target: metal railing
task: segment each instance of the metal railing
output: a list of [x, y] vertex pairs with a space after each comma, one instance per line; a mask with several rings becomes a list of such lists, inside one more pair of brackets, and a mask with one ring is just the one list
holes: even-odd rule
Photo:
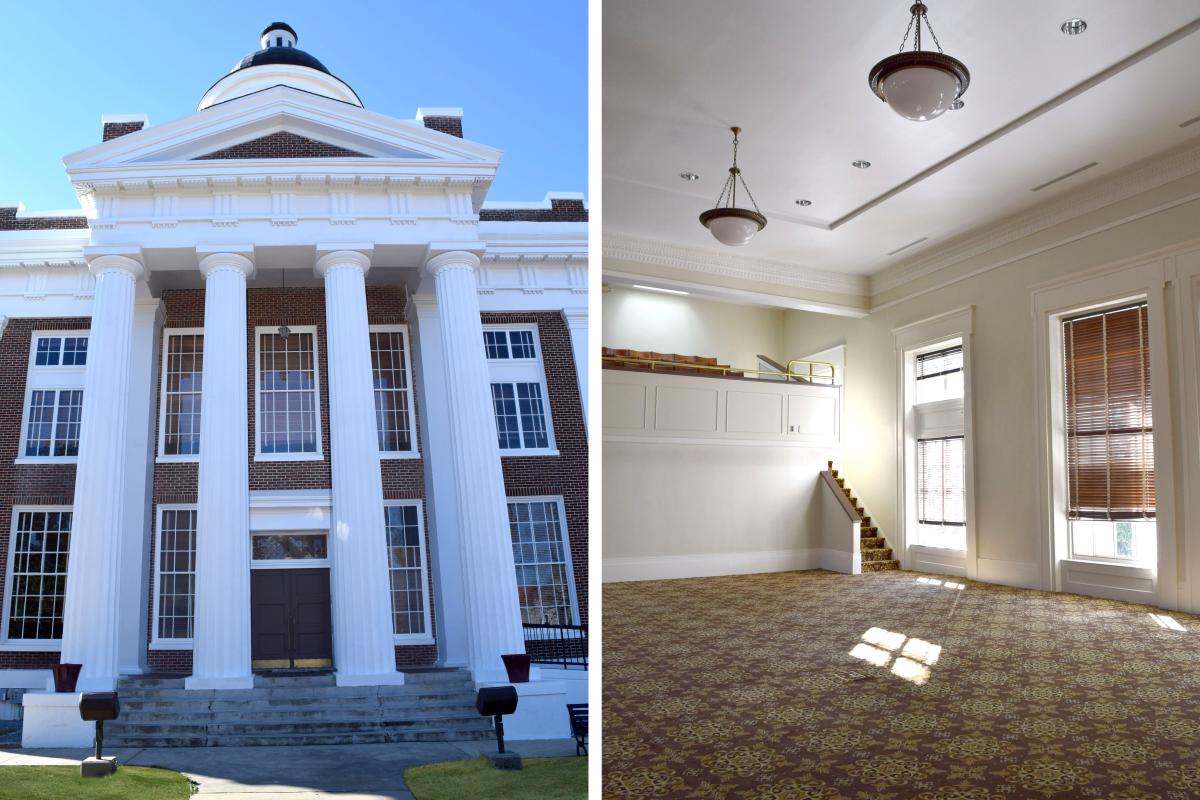
[[[602, 362], [630, 366], [646, 366], [651, 370], [686, 372], [694, 370], [712, 372], [721, 376], [760, 375], [777, 379], [799, 379], [813, 384], [836, 385], [836, 366], [832, 363], [794, 359], [788, 362], [788, 371], [763, 370], [742, 368], [720, 365], [710, 365], [685, 362], [650, 359], [627, 356], [607, 356], [602, 356]], [[805, 371], [801, 372], [793, 369], [794, 364], [805, 365]]]
[[586, 625], [569, 625], [530, 623], [523, 623], [525, 648], [533, 663], [561, 666], [565, 668], [577, 668], [588, 669], [588, 642]]

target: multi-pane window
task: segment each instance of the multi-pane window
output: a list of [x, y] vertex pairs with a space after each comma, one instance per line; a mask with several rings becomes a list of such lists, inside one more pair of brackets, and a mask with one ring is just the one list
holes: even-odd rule
[[920, 404], [954, 398], [961, 398], [963, 394], [963, 346], [960, 344], [926, 353], [919, 354], [916, 358], [916, 394], [915, 403]]
[[377, 430], [380, 451], [385, 453], [412, 452], [413, 442], [410, 375], [404, 332], [399, 329], [373, 329], [370, 334]]
[[385, 521], [388, 551], [388, 560], [394, 629], [396, 635], [424, 635], [428, 633], [428, 618], [427, 587], [424, 557], [424, 547], [418, 506], [413, 504], [385, 505]]
[[1066, 428], [1067, 509], [1072, 555], [1147, 562], [1155, 559], [1156, 502], [1148, 314], [1147, 303], [1139, 303], [1082, 314], [1063, 320], [1065, 424]]
[[273, 330], [258, 333], [258, 372], [259, 384], [258, 407], [258, 429], [259, 451], [261, 455], [303, 456], [320, 453], [317, 372], [315, 350], [315, 332], [291, 332], [286, 337]]
[[162, 455], [199, 455], [200, 435], [203, 355], [203, 334], [196, 332], [166, 333], [163, 375]]
[[190, 639], [193, 634], [195, 579], [196, 530], [197, 513], [195, 509], [164, 509], [160, 516], [159, 545], [157, 556], [157, 618], [156, 639]]
[[51, 390], [31, 390], [28, 411], [24, 453], [25, 457], [77, 456], [79, 440], [83, 391], [78, 389], [68, 390]]
[[558, 500], [510, 500], [508, 504], [510, 528], [522, 621], [528, 623], [571, 625], [576, 623], [572, 600], [571, 565]]
[[960, 549], [965, 549], [964, 531], [965, 521], [965, 438], [960, 436], [918, 440], [917, 454], [918, 460], [917, 472], [918, 486], [917, 508], [918, 522], [922, 529], [920, 539], [922, 544]]
[[38, 336], [35, 349], [34, 364], [38, 366], [86, 366], [88, 337], [84, 336], [57, 336]]
[[10, 641], [54, 641], [62, 638], [63, 614], [72, 511], [18, 511], [12, 544], [11, 569], [9, 575], [9, 599], [6, 636]]
[[536, 340], [536, 329], [532, 327], [515, 328], [485, 328], [484, 333], [484, 347], [489, 366], [493, 407], [497, 430], [498, 443], [501, 450], [542, 450], [551, 448], [553, 443], [542, 362]]

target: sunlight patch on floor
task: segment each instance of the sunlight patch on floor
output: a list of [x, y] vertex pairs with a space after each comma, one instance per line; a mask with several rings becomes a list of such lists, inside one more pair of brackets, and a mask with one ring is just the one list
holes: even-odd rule
[[[921, 686], [928, 681], [931, 673], [929, 667], [937, 663], [943, 647], [924, 640], [874, 626], [862, 635], [862, 639], [848, 654], [878, 667], [891, 666], [890, 673]], [[893, 653], [898, 650], [899, 654], [892, 661]]]
[[1148, 616], [1162, 628], [1176, 631], [1185, 632], [1187, 629], [1180, 623], [1172, 617], [1162, 614], [1150, 613]]
[[965, 584], [949, 580], [940, 580], [922, 576], [915, 579], [917, 582], [929, 585], [942, 586], [958, 590], [966, 589]]

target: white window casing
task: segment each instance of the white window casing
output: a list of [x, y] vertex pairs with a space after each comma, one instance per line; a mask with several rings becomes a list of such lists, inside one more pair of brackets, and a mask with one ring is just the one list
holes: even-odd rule
[[[166, 504], [158, 506], [155, 527], [155, 550], [154, 581], [151, 649], [192, 649], [193, 636], [164, 635], [178, 631], [172, 626], [165, 626], [164, 614], [173, 620], [185, 619], [185, 629], [189, 634], [194, 614], [196, 526], [197, 508], [196, 504]], [[174, 606], [168, 616], [163, 594], [170, 594]], [[179, 609], [180, 598], [186, 598], [183, 609]]]
[[[270, 326], [255, 327], [255, 461], [293, 461], [324, 460], [321, 423], [320, 368], [317, 326], [293, 326], [284, 350], [274, 349], [267, 354], [277, 368], [280, 358], [287, 359], [295, 354], [298, 369], [285, 370], [294, 384], [297, 375], [302, 379], [298, 386], [286, 384], [289, 377], [279, 381], [277, 369], [264, 370], [264, 337], [270, 337], [273, 349], [278, 343], [278, 328]], [[300, 448], [280, 451], [263, 448], [265, 437], [278, 433], [282, 421], [285, 440], [293, 433], [292, 423], [299, 425], [295, 433], [312, 435], [312, 446], [309, 450], [301, 440]], [[264, 405], [264, 397], [270, 398], [272, 420], [266, 425], [268, 411]], [[275, 408], [281, 400], [288, 405], [286, 411]], [[266, 371], [277, 373], [268, 380], [263, 379]], [[303, 380], [306, 376], [312, 381], [310, 386]], [[278, 447], [280, 439], [272, 439]]]
[[[88, 330], [39, 330], [32, 332], [18, 451], [15, 464], [76, 463], [86, 364], [86, 344], [89, 338]], [[43, 445], [44, 454], [27, 454], [31, 445]], [[39, 401], [38, 409], [32, 406], [35, 399]], [[31, 423], [37, 427], [31, 432]]]
[[[70, 534], [73, 527], [73, 509], [69, 506], [14, 506], [12, 511], [4, 596], [4, 603], [0, 634], [0, 651], [57, 651], [61, 649], [62, 605], [65, 599], [66, 565]], [[28, 618], [32, 609], [24, 598], [36, 596], [39, 600], [36, 606], [41, 607], [41, 598], [47, 597], [46, 588], [48, 578], [56, 581], [56, 590], [50, 596], [58, 596], [58, 613], [46, 621], [42, 620], [36, 623], [39, 631], [43, 625], [51, 625], [50, 633], [59, 632], [57, 637], [40, 638], [20, 636], [12, 637], [10, 628], [14, 618]], [[15, 574], [38, 577], [40, 586], [36, 595], [24, 593], [16, 598], [23, 603], [21, 609], [14, 606]], [[30, 536], [20, 537], [23, 530], [23, 514], [35, 529], [35, 516], [42, 515], [42, 540], [37, 547], [20, 547], [22, 541], [29, 543]], [[53, 543], [45, 532], [48, 526], [49, 515], [55, 515], [59, 523], [57, 532], [62, 534], [62, 522], [66, 523], [66, 536], [61, 536]]]
[[[395, 644], [434, 644], [430, 605], [429, 574], [425, 538], [423, 505], [420, 500], [393, 500], [384, 503], [389, 579], [389, 590], [392, 596], [393, 631]], [[419, 600], [420, 608], [414, 609], [412, 600]]]
[[508, 497], [510, 526], [522, 619], [525, 623], [579, 625], [581, 618], [578, 606], [573, 563], [563, 500], [562, 496], [542, 496], [538, 497]]
[[[407, 325], [370, 325], [369, 329], [371, 343], [377, 430], [380, 440], [380, 458], [385, 459], [407, 459], [420, 457], [417, 433], [414, 393], [414, 372], [410, 339]], [[386, 369], [380, 362], [381, 345], [394, 344], [397, 336], [400, 347], [391, 353], [400, 353], [402, 358], [402, 369]], [[385, 449], [385, 431], [392, 434], [407, 433], [407, 448]], [[386, 379], [392, 385], [387, 388], [381, 387], [381, 381]], [[390, 400], [390, 407], [380, 407], [385, 400]], [[400, 379], [404, 384], [401, 388], [393, 385]]]
[[536, 324], [491, 324], [483, 326], [484, 336], [483, 346], [488, 366], [493, 414], [497, 424], [497, 438], [502, 456], [558, 455], [555, 438], [538, 328]]
[[[201, 397], [202, 384], [201, 380], [202, 372], [196, 372], [192, 387], [185, 391], [174, 390], [170, 385], [172, 375], [180, 373], [181, 358], [171, 352], [173, 341], [184, 337], [196, 337], [196, 342], [199, 346], [199, 363], [202, 364], [203, 352], [203, 328], [165, 328], [162, 333], [157, 454], [157, 460], [161, 462], [186, 462], [199, 460], [199, 430], [203, 423]], [[168, 453], [169, 415], [176, 414], [173, 398], [180, 398], [179, 403], [185, 402], [184, 397], [195, 398], [190, 401], [200, 409], [199, 413], [191, 412], [196, 424], [192, 431], [196, 438], [193, 448], [195, 452], [181, 453]]]

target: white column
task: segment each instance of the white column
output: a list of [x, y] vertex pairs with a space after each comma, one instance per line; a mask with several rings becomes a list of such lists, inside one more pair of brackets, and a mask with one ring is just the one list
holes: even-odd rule
[[588, 405], [588, 356], [589, 352], [588, 337], [588, 316], [587, 307], [562, 310], [563, 316], [569, 331], [577, 376], [577, 380], [586, 428]]
[[65, 663], [82, 663], [78, 690], [112, 690], [119, 672], [119, 588], [126, 475], [127, 391], [136, 282], [144, 273], [141, 263], [123, 255], [102, 255], [91, 261], [89, 267], [96, 280], [95, 284], [76, 473], [73, 522], [69, 550], [61, 660]]
[[461, 533], [463, 588], [467, 608], [468, 658], [476, 683], [501, 681], [507, 678], [500, 655], [525, 652], [502, 471], [485, 356], [475, 271], [480, 261], [476, 255], [463, 250], [437, 255], [425, 264], [435, 281], [447, 391], [447, 405], [453, 470], [457, 487], [456, 502]]
[[330, 538], [331, 599], [336, 677], [338, 685], [403, 684], [403, 674], [396, 671], [386, 536], [364, 277], [370, 265], [370, 257], [356, 250], [336, 250], [320, 256], [315, 271], [325, 279], [332, 481], [332, 512]]
[[193, 673], [185, 682], [187, 689], [251, 688], [250, 559], [248, 463], [247, 333], [246, 282], [254, 273], [254, 264], [245, 255], [221, 251], [201, 258], [200, 270], [205, 280], [205, 297], [196, 560], [193, 653]]

